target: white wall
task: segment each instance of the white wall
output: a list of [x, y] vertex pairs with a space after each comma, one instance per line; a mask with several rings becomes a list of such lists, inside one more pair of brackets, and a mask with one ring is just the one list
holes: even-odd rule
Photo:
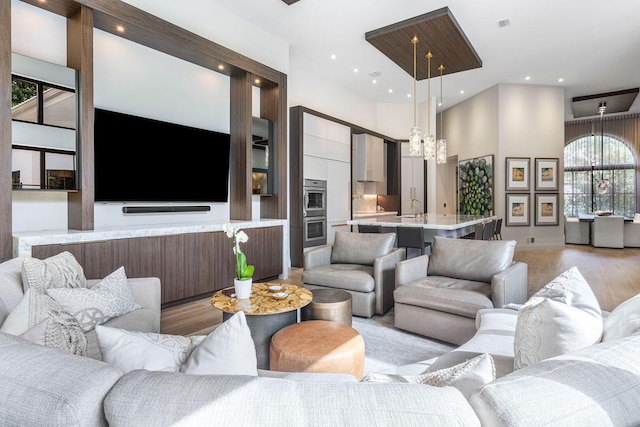
[[[446, 110], [443, 119], [444, 135], [448, 143], [448, 155], [460, 161], [490, 154], [494, 154], [494, 215], [505, 218], [505, 157], [530, 157], [533, 172], [536, 157], [560, 159], [559, 170], [562, 170], [564, 135], [564, 92], [562, 88], [527, 85], [507, 85], [501, 84], [488, 89], [473, 97]], [[562, 190], [563, 176], [559, 173], [559, 226], [535, 226], [535, 210], [533, 206], [535, 199], [534, 182], [532, 177], [530, 194], [531, 204], [531, 226], [503, 226], [502, 231], [503, 238], [517, 240], [519, 249], [563, 247], [564, 243], [562, 210], [563, 204]], [[457, 166], [457, 162], [449, 161], [446, 166], [438, 167], [437, 205], [440, 210], [445, 200], [448, 206], [455, 188], [451, 186], [450, 171]], [[534, 237], [534, 245], [527, 242], [529, 237]]]
[[[560, 87], [553, 87], [522, 85], [499, 85], [500, 114], [499, 121], [499, 139], [498, 164], [500, 173], [495, 188], [499, 189], [501, 211], [504, 212], [505, 206], [504, 190], [505, 182], [504, 174], [506, 157], [531, 157], [531, 225], [527, 227], [503, 227], [503, 235], [518, 242], [518, 247], [545, 248], [558, 248], [564, 246], [563, 213], [564, 209], [563, 188], [563, 173], [564, 141], [564, 89]], [[559, 158], [558, 226], [535, 226], [535, 174], [535, 157], [542, 158]], [[527, 244], [526, 237], [534, 237], [534, 244]]]

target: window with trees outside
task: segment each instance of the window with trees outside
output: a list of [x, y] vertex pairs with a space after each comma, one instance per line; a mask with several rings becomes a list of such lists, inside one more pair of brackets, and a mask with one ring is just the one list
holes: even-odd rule
[[565, 145], [564, 152], [564, 211], [567, 216], [577, 216], [588, 212], [603, 211], [611, 211], [612, 214], [633, 217], [636, 211], [635, 200], [635, 172], [636, 158], [631, 148], [622, 140], [612, 135], [604, 134], [600, 135], [588, 135], [577, 138]]

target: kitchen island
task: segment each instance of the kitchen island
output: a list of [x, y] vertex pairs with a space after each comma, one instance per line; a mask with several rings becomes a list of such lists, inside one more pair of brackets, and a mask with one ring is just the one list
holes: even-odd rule
[[440, 236], [456, 238], [466, 235], [473, 232], [477, 224], [487, 222], [497, 218], [496, 216], [479, 216], [448, 214], [424, 214], [418, 217], [411, 215], [379, 217], [377, 218], [360, 218], [347, 221], [348, 225], [379, 225], [383, 227], [421, 227], [425, 229], [425, 242], [432, 242], [434, 236]]

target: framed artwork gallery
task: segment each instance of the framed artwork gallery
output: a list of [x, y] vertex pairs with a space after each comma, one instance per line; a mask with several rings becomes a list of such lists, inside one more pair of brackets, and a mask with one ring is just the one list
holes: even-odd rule
[[530, 226], [530, 193], [506, 193], [506, 217], [505, 226]]
[[559, 187], [558, 166], [559, 162], [559, 158], [535, 158], [535, 191], [558, 191]]
[[535, 193], [535, 226], [549, 226], [558, 225], [558, 193], [551, 194], [549, 193]]
[[530, 191], [530, 158], [526, 158], [506, 157], [506, 172], [505, 176], [506, 178], [505, 191]]

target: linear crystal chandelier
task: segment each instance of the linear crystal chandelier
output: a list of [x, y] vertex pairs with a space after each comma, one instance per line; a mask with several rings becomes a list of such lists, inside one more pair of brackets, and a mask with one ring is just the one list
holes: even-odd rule
[[420, 41], [416, 35], [411, 40], [413, 47], [413, 72], [414, 80], [413, 91], [414, 109], [413, 126], [410, 131], [409, 140], [409, 156], [418, 156], [422, 155], [421, 136], [421, 129], [417, 125], [416, 83], [417, 53], [417, 43]]
[[440, 72], [440, 103], [441, 107], [440, 116], [440, 138], [436, 144], [436, 163], [443, 164], [447, 162], [447, 143], [444, 137], [443, 132], [444, 131], [442, 123], [443, 123], [443, 112], [444, 108], [442, 92], [442, 73], [445, 68], [442, 64], [437, 68]]

